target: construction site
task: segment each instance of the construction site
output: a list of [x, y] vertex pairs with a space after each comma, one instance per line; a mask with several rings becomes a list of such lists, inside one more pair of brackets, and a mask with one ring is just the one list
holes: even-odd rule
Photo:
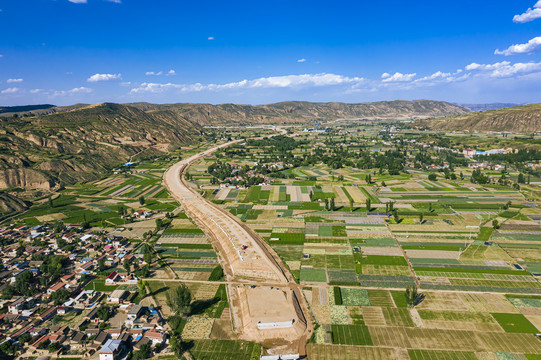
[[172, 166], [164, 175], [164, 184], [181, 205], [188, 216], [207, 234], [216, 250], [228, 284], [227, 289], [234, 329], [241, 339], [261, 343], [264, 349], [262, 357], [295, 359], [305, 355], [305, 342], [311, 335], [312, 327], [307, 316], [307, 305], [297, 284], [280, 259], [261, 237], [231, 215], [202, 197], [197, 188], [187, 182], [184, 176], [187, 168], [195, 161], [221, 148], [226, 147], [237, 142], [229, 142], [183, 160]]

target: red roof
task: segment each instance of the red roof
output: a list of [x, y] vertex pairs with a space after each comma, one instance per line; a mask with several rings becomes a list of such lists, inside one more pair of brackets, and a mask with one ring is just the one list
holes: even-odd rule
[[164, 335], [164, 334], [157, 331], [149, 330], [144, 334], [147, 338], [150, 338], [163, 339]]
[[39, 345], [41, 343], [49, 339], [49, 336], [48, 335], [44, 335], [40, 338], [30, 346], [37, 348]]
[[59, 282], [49, 288], [49, 290], [54, 291], [55, 291], [59, 290], [65, 286], [65, 284], [61, 282]]
[[115, 271], [111, 273], [107, 278], [108, 279], [113, 280], [117, 277], [118, 273]]

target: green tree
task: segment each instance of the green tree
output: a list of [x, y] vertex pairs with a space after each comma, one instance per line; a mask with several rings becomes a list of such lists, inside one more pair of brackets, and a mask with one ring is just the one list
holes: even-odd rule
[[50, 208], [54, 208], [54, 205], [53, 200], [51, 196], [49, 196], [48, 199], [48, 204]]
[[219, 265], [217, 265], [213, 270], [210, 275], [208, 279], [210, 281], [219, 281], [223, 279], [224, 275], [224, 273], [222, 267]]
[[525, 182], [525, 176], [521, 173], [519, 173], [517, 182], [520, 184], [525, 184], [526, 180]]
[[498, 229], [499, 228], [499, 224], [498, 220], [494, 219], [492, 222], [493, 227], [494, 229]]
[[142, 298], [146, 296], [146, 282], [144, 280], [140, 279], [139, 279], [137, 283], [138, 288], [139, 290], [139, 294]]
[[105, 258], [100, 258], [98, 261], [98, 271], [101, 272], [105, 271], [107, 268], [106, 264], [105, 263]]
[[18, 341], [24, 343], [26, 343], [30, 341], [31, 339], [32, 341], [32, 335], [30, 333], [26, 333], [24, 334], [20, 337], [19, 337]]
[[123, 266], [127, 273], [129, 274], [131, 271], [131, 266], [132, 262], [131, 259], [128, 259], [124, 261]]
[[100, 306], [98, 309], [96, 314], [100, 320], [105, 321], [106, 321], [109, 319], [110, 315], [110, 309], [106, 306]]
[[330, 198], [330, 202], [329, 206], [331, 211], [335, 211], [336, 207], [335, 206], [335, 200], [332, 196], [332, 198]]
[[56, 342], [52, 343], [50, 343], [47, 348], [50, 354], [51, 353], [55, 352], [60, 348], [60, 344]]
[[170, 289], [166, 294], [166, 300], [167, 304], [173, 312], [178, 315], [187, 315], [190, 311], [190, 307], [192, 296], [190, 291], [185, 284], [181, 283], [178, 287], [174, 289]]
[[59, 305], [65, 302], [69, 299], [70, 295], [70, 292], [66, 289], [63, 288], [56, 291], [51, 294], [51, 298], [54, 302], [55, 305]]
[[145, 203], [145, 198], [144, 196], [140, 196], [138, 199], [138, 200], [140, 204], [140, 205], [144, 205]]
[[329, 211], [329, 202], [328, 198], [325, 198], [325, 210], [328, 211]]
[[428, 175], [428, 180], [433, 181], [437, 181], [437, 175], [434, 173], [432, 173]]
[[151, 251], [147, 251], [149, 252], [144, 253], [143, 258], [144, 262], [148, 264], [151, 264], [152, 262], [153, 255]]
[[66, 230], [66, 226], [65, 226], [64, 222], [63, 222], [59, 220], [58, 222], [57, 220], [53, 226], [53, 229], [55, 233], [61, 233], [65, 231]]
[[370, 212], [372, 208], [371, 203], [371, 199], [368, 198], [366, 201], [366, 211], [369, 212]]
[[396, 224], [397, 222], [397, 225], [400, 221], [399, 214], [398, 215], [398, 210], [396, 209], [393, 210], [393, 216]]
[[149, 344], [143, 344], [142, 346], [141, 344], [140, 350], [134, 354], [133, 358], [135, 359], [133, 360], [141, 360], [146, 359], [151, 357], [152, 355], [151, 345]]
[[407, 303], [410, 308], [413, 308], [416, 304], [418, 296], [418, 290], [416, 286], [417, 285], [411, 285], [411, 284], [407, 286], [405, 294], [406, 300]]
[[181, 317], [176, 315], [173, 315], [169, 317], [168, 316], [167, 321], [171, 328], [174, 333], [179, 333], [182, 323], [182, 319]]
[[422, 224], [424, 219], [424, 215], [422, 212], [419, 216], [419, 220], [420, 224]]
[[354, 208], [354, 202], [352, 198], [350, 198], [349, 201], [350, 207], [350, 211], [353, 212]]

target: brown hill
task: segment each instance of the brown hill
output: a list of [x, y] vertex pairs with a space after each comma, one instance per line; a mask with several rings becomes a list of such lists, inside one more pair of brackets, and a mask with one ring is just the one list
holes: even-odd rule
[[147, 155], [162, 153], [175, 147], [195, 141], [203, 132], [199, 126], [183, 118], [177, 114], [166, 111], [145, 112], [137, 108], [118, 104], [102, 103], [60, 113], [22, 118], [5, 118], [0, 121], [0, 188], [12, 187], [49, 189], [58, 184], [67, 184], [99, 178], [103, 173], [127, 160], [132, 156], [143, 151]]
[[524, 133], [541, 132], [541, 104], [533, 104], [481, 112], [472, 113], [439, 119], [423, 120], [413, 123], [418, 127], [427, 127], [434, 130], [455, 131], [486, 131]]
[[339, 118], [358, 119], [399, 119], [428, 118], [462, 114], [469, 112], [465, 108], [445, 102], [426, 100], [404, 101], [399, 100], [381, 102], [350, 104], [334, 102], [330, 103], [318, 103], [290, 101], [267, 105], [248, 105], [226, 104], [217, 105], [184, 103], [162, 105], [146, 103], [134, 103], [129, 105], [145, 111], [154, 110], [168, 110], [179, 114], [186, 119], [201, 125], [248, 124], [285, 123], [302, 123], [317, 120], [334, 120]]

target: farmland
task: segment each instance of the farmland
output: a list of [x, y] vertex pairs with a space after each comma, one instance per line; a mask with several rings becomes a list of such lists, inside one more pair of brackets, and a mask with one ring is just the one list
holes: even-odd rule
[[[190, 171], [208, 199], [237, 217], [263, 238], [283, 260], [301, 285], [312, 312], [312, 320], [319, 325], [306, 351], [313, 359], [358, 358], [353, 353], [364, 354], [365, 358], [409, 359], [484, 359], [522, 354], [528, 357], [541, 352], [541, 341], [532, 334], [541, 331], [541, 315], [537, 298], [541, 293], [539, 278], [541, 254], [537, 234], [541, 229], [536, 214], [541, 214], [520, 189], [510, 186], [477, 183], [472, 180], [473, 171], [464, 157], [453, 166], [454, 177], [450, 172], [416, 165], [406, 158], [405, 167], [399, 174], [367, 168], [343, 154], [367, 151], [390, 152], [394, 147], [379, 140], [366, 144], [363, 139], [377, 137], [376, 128], [364, 127], [361, 135], [348, 125], [340, 124], [341, 130], [331, 128], [326, 134], [297, 133], [294, 141], [282, 143], [251, 141], [222, 150], [193, 166]], [[413, 307], [407, 305], [404, 288], [415, 284], [421, 293]], [[231, 177], [218, 172], [211, 164], [231, 164]], [[341, 151], [342, 165], [337, 167], [328, 160]], [[258, 183], [247, 185], [247, 179], [258, 177]], [[414, 154], [418, 151], [414, 145], [405, 147]], [[428, 151], [432, 161], [439, 155]], [[511, 178], [518, 173], [511, 171]]]
[[[480, 359], [537, 359], [541, 354], [541, 340], [535, 335], [541, 332], [541, 241], [538, 177], [531, 175], [531, 183], [515, 187], [501, 182], [502, 172], [484, 169], [494, 179], [485, 185], [473, 180], [473, 159], [419, 147], [416, 143], [388, 139], [379, 134], [385, 125], [355, 125], [342, 123], [316, 135], [293, 127], [296, 137], [247, 141], [222, 149], [195, 162], [187, 170], [188, 181], [206, 198], [250, 228], [276, 252], [300, 286], [316, 330], [305, 348], [309, 359]], [[95, 182], [67, 187], [52, 198], [52, 207], [45, 199], [17, 218], [17, 224], [33, 225], [42, 222], [87, 223], [93, 230], [128, 239], [135, 254], [149, 244], [154, 255], [146, 280], [149, 294], [142, 302], [158, 304], [166, 317], [173, 315], [165, 295], [184, 281], [199, 309], [184, 319], [179, 333], [194, 359], [256, 359], [267, 350], [264, 345], [238, 339], [225, 283], [209, 281], [214, 271], [222, 265], [222, 254], [163, 187], [161, 178], [165, 170], [175, 162], [212, 145], [184, 148], [163, 157], [144, 161]], [[105, 285], [105, 273], [88, 283], [85, 289], [111, 292], [117, 287]], [[254, 137], [253, 129], [228, 130], [231, 136]], [[403, 133], [400, 138], [428, 142], [425, 134]], [[412, 303], [406, 297], [406, 288], [414, 285], [419, 293]], [[505, 177], [517, 180], [519, 171], [510, 165]], [[140, 210], [152, 213], [148, 219], [136, 216]], [[400, 163], [385, 161], [386, 156], [401, 158]]]

